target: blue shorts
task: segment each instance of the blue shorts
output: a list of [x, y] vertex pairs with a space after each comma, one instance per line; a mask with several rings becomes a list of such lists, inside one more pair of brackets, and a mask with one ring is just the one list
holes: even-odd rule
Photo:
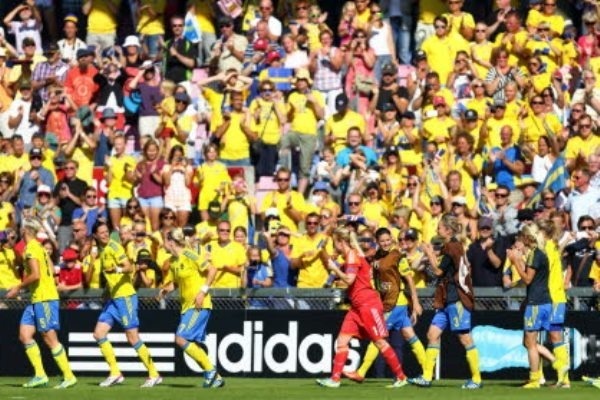
[[412, 327], [412, 323], [409, 315], [408, 314], [408, 306], [404, 305], [405, 306], [395, 306], [390, 313], [387, 314], [386, 319], [386, 324], [388, 331], [395, 330], [400, 330], [407, 327]]
[[176, 335], [185, 339], [190, 342], [203, 342], [206, 335], [206, 330], [211, 311], [210, 309], [203, 309], [199, 310], [192, 308], [181, 315], [180, 323], [177, 328]]
[[163, 208], [164, 204], [164, 201], [162, 196], [154, 196], [156, 197], [144, 198], [138, 197], [138, 200], [142, 208]]
[[35, 326], [39, 332], [47, 332], [52, 330], [56, 331], [60, 329], [59, 312], [59, 300], [51, 300], [28, 305], [23, 312], [20, 324], [23, 325], [28, 325]]
[[465, 308], [462, 303], [459, 301], [455, 303], [449, 304], [443, 309], [435, 311], [436, 312], [430, 325], [438, 326], [443, 332], [449, 325], [452, 332], [469, 331], [471, 328], [471, 313], [469, 309]]
[[102, 311], [98, 319], [98, 322], [108, 323], [112, 327], [117, 320], [124, 330], [134, 329], [139, 327], [138, 308], [138, 299], [137, 295], [133, 295], [109, 300], [104, 306]]
[[126, 205], [129, 199], [125, 198], [114, 198], [112, 199], [108, 199], [107, 208], [112, 209], [118, 208], [125, 209]]
[[548, 303], [547, 304], [535, 305], [527, 305], [525, 310], [524, 319], [524, 331], [537, 331], [544, 330], [548, 331], [550, 327], [550, 320], [552, 312], [552, 304]]
[[552, 303], [552, 309], [550, 317], [550, 324], [549, 331], [561, 331], [564, 325], [566, 312], [566, 303]]

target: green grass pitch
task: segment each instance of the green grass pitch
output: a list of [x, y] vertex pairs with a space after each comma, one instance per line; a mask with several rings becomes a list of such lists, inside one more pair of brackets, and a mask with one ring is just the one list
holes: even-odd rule
[[534, 390], [526, 390], [518, 387], [519, 382], [499, 381], [486, 381], [482, 390], [468, 391], [459, 389], [462, 381], [443, 380], [434, 382], [433, 388], [424, 389], [410, 386], [398, 389], [387, 389], [383, 386], [391, 382], [384, 380], [369, 380], [362, 384], [358, 384], [345, 380], [340, 388], [334, 389], [318, 387], [313, 379], [269, 379], [247, 378], [227, 378], [225, 387], [217, 389], [204, 389], [200, 387], [201, 379], [170, 377], [166, 377], [160, 386], [148, 389], [138, 388], [145, 378], [129, 376], [122, 385], [109, 388], [101, 388], [96, 385], [104, 377], [92, 378], [79, 378], [78, 386], [65, 390], [56, 390], [51, 387], [59, 382], [57, 377], [51, 378], [49, 388], [24, 389], [19, 386], [28, 379], [21, 377], [0, 377], [0, 400], [27, 400], [31, 399], [54, 400], [126, 400], [139, 399], [148, 400], [245, 399], [278, 400], [299, 399], [303, 400], [324, 399], [358, 399], [362, 400], [375, 399], [379, 400], [390, 399], [460, 399], [545, 400], [558, 399], [597, 400], [600, 395], [600, 390], [581, 382], [572, 382], [572, 389], [554, 389], [549, 386]]

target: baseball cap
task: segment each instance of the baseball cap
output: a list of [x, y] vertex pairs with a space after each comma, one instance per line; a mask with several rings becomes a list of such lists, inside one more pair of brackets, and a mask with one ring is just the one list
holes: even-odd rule
[[495, 99], [493, 103], [493, 106], [497, 108], [505, 108], [506, 106], [506, 104], [505, 100], [501, 99]]
[[54, 54], [60, 51], [60, 50], [57, 44], [53, 43], [52, 43], [48, 45], [44, 52], [46, 54], [51, 55], [49, 54]]
[[109, 107], [106, 108], [105, 107], [102, 113], [101, 120], [108, 119], [116, 119], [117, 117], [117, 116], [113, 108]]
[[335, 107], [338, 112], [344, 110], [348, 105], [349, 100], [346, 94], [345, 93], [341, 93], [336, 96], [335, 103]]
[[78, 19], [74, 14], [70, 14], [66, 16], [65, 16], [63, 20], [65, 22], [72, 22], [76, 24], [78, 23]]
[[480, 218], [478, 222], [478, 227], [479, 229], [486, 228], [492, 228], [493, 226], [493, 222], [492, 218], [485, 216], [484, 216]]
[[255, 40], [253, 44], [253, 49], [256, 51], [266, 51], [269, 45], [269, 43], [266, 39], [260, 38], [256, 40]]
[[280, 60], [281, 58], [280, 54], [275, 50], [272, 50], [267, 53], [265, 62], [270, 65], [273, 61]]
[[25, 37], [22, 41], [22, 46], [24, 47], [28, 46], [35, 45], [35, 40], [33, 38], [29, 37]]
[[19, 85], [19, 89], [32, 89], [32, 84], [30, 80], [29, 79], [25, 79], [21, 81]]
[[464, 116], [465, 120], [470, 121], [476, 121], [478, 118], [478, 112], [472, 109], [467, 109], [464, 114]]
[[454, 196], [452, 199], [452, 203], [456, 203], [464, 205], [468, 204], [467, 203], [466, 198], [463, 196]]
[[382, 106], [382, 110], [383, 112], [392, 111], [396, 111], [396, 108], [394, 104], [387, 102]]
[[62, 257], [63, 261], [67, 262], [70, 261], [76, 261], [79, 257], [78, 253], [75, 249], [68, 247], [62, 252]]
[[394, 64], [390, 63], [387, 63], [383, 65], [382, 70], [382, 75], [390, 74], [394, 75], [397, 74], [397, 69]]
[[187, 93], [179, 92], [174, 95], [174, 99], [177, 101], [180, 101], [185, 103], [188, 104], [190, 103], [190, 98]]
[[150, 252], [146, 249], [141, 249], [138, 253], [137, 255], [136, 262], [137, 263], [139, 264], [145, 262], [152, 261], [152, 256]]
[[313, 186], [313, 192], [324, 191], [328, 192], [330, 191], [330, 187], [328, 183], [324, 181], [317, 181]]
[[274, 207], [269, 207], [271, 208], [266, 209], [265, 213], [265, 217], [279, 217], [279, 211], [278, 209]]
[[401, 118], [404, 119], [408, 119], [415, 120], [416, 118], [416, 116], [414, 112], [410, 111], [406, 111], [402, 114]]
[[440, 105], [446, 105], [446, 101], [445, 101], [444, 97], [440, 96], [435, 96], [433, 99], [433, 103], [434, 107]]
[[402, 237], [405, 239], [414, 240], [418, 240], [419, 235], [417, 230], [413, 228], [408, 228], [404, 233]]
[[519, 210], [518, 209], [517, 216], [517, 220], [521, 222], [524, 221], [532, 221], [535, 219], [535, 215], [534, 210], [527, 208]]
[[386, 157], [390, 155], [398, 155], [399, 153], [399, 149], [395, 146], [390, 146], [386, 148], [384, 152], [384, 157]]
[[76, 53], [76, 58], [78, 59], [83, 57], [95, 55], [93, 54], [95, 53], [88, 48], [80, 48], [82, 49], [78, 49]]
[[51, 188], [47, 185], [41, 184], [43, 185], [38, 186], [37, 191], [37, 193], [46, 193], [50, 194], [52, 193]]
[[432, 197], [431, 198], [430, 202], [432, 203], [436, 203], [442, 205], [444, 204], [444, 200], [441, 195], [436, 195]]
[[30, 150], [29, 155], [31, 157], [42, 157], [43, 155], [43, 153], [41, 149], [35, 147]]
[[415, 53], [414, 57], [415, 61], [427, 60], [427, 56], [425, 52], [426, 51], [421, 50], [419, 50]]
[[231, 17], [227, 16], [222, 16], [218, 18], [217, 23], [217, 27], [226, 26], [232, 25], [234, 21], [233, 20]]

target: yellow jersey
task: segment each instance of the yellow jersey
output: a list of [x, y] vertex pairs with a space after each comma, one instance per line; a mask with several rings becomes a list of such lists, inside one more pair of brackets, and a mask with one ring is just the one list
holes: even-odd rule
[[[183, 313], [190, 309], [195, 308], [195, 299], [201, 288], [206, 282], [206, 277], [208, 269], [209, 259], [204, 259], [194, 251], [186, 248], [182, 252], [179, 256], [171, 258], [170, 265], [170, 269], [173, 283], [179, 288], [181, 311]], [[202, 308], [212, 308], [211, 296], [208, 293], [204, 298]]]
[[552, 303], [566, 303], [567, 299], [562, 268], [561, 256], [560, 251], [556, 242], [552, 240], [546, 240], [544, 251], [547, 256], [549, 263], [549, 268], [548, 287], [552, 301]]
[[413, 280], [416, 288], [425, 288], [427, 285], [426, 279], [426, 275], [424, 271], [414, 271], [412, 268], [412, 263], [424, 256], [421, 251], [417, 250], [412, 254], [407, 254], [400, 262], [399, 269], [402, 274], [402, 271], [406, 271], [407, 267], [413, 274]]
[[12, 217], [14, 210], [14, 208], [12, 204], [8, 202], [0, 202], [0, 230], [6, 230], [10, 225]]
[[600, 137], [594, 134], [590, 134], [590, 136], [586, 139], [584, 139], [580, 136], [576, 136], [569, 139], [565, 151], [565, 157], [567, 160], [571, 159], [575, 159], [580, 153], [586, 158], [593, 154], [598, 147], [600, 147]]
[[133, 284], [132, 273], [125, 273], [107, 272], [109, 271], [113, 271], [124, 262], [127, 261], [127, 256], [123, 247], [117, 242], [111, 239], [107, 245], [101, 250], [99, 255], [101, 266], [101, 270], [106, 280], [108, 290], [110, 294], [110, 298], [113, 299], [130, 296], [136, 294]]
[[125, 175], [126, 171], [134, 170], [137, 164], [136, 160], [134, 157], [126, 155], [118, 156], [110, 156], [108, 168], [112, 176], [112, 178], [108, 188], [108, 199], [115, 199], [117, 198], [128, 199], [132, 197], [133, 189], [133, 184], [125, 180]]
[[214, 266], [218, 271], [214, 282], [213, 287], [218, 288], [241, 288], [241, 276], [223, 270], [223, 266], [244, 266], [247, 261], [246, 249], [239, 243], [231, 241], [225, 245], [222, 246], [217, 243], [206, 246], [207, 253], [210, 254], [210, 258]]
[[15, 261], [15, 254], [13, 249], [7, 248], [2, 248], [0, 251], [0, 289], [9, 289], [19, 284], [20, 280], [18, 268]]
[[[400, 260], [398, 267], [399, 272], [402, 277], [414, 277], [414, 273], [405, 257]], [[404, 280], [401, 280], [400, 285], [400, 290], [397, 301], [396, 306], [404, 306], [408, 305], [408, 299], [404, 292], [405, 285]]]
[[440, 83], [445, 85], [451, 72], [452, 72], [457, 52], [462, 50], [470, 54], [470, 44], [460, 34], [450, 34], [442, 38], [435, 35], [431, 36], [424, 41], [422, 45], [422, 50], [427, 54], [427, 60], [433, 71], [438, 72]]
[[94, 180], [93, 176], [94, 164], [94, 151], [85, 143], [81, 146], [76, 146], [70, 158], [70, 159], [78, 162], [78, 166], [76, 174], [77, 178], [81, 179], [85, 182], [90, 186], [94, 186], [93, 184]]
[[281, 193], [277, 191], [271, 191], [266, 194], [262, 202], [260, 212], [263, 213], [270, 207], [274, 207], [278, 209], [281, 222], [281, 224], [289, 228], [292, 232], [296, 232], [298, 229], [296, 222], [289, 217], [285, 211], [287, 204], [288, 196], [291, 196], [291, 208], [305, 214], [307, 207], [303, 196], [299, 193], [295, 191], [292, 191], [288, 193]]
[[[251, 128], [253, 131], [258, 133], [259, 137], [265, 144], [274, 145], [278, 144], [281, 139], [282, 124], [277, 116], [276, 109], [283, 115], [285, 115], [285, 105], [282, 103], [272, 102], [268, 102], [260, 98], [253, 99], [249, 107], [249, 114], [251, 117]], [[258, 110], [259, 116], [258, 122], [254, 116]]]
[[84, 275], [88, 274], [89, 269], [93, 267], [93, 272], [90, 280], [88, 283], [88, 287], [91, 289], [99, 289], [101, 286], [100, 278], [101, 270], [101, 262], [100, 258], [96, 257], [93, 258], [90, 254], [83, 259], [82, 270]]
[[217, 191], [221, 185], [231, 183], [231, 179], [226, 165], [218, 161], [206, 162], [199, 166], [196, 171], [196, 178], [200, 185], [200, 194], [198, 200], [198, 206], [200, 210], [207, 210], [209, 202], [216, 198], [220, 201]]
[[[229, 126], [221, 138], [220, 143], [220, 158], [227, 160], [237, 160], [249, 158], [250, 154], [250, 144], [248, 139], [241, 128], [241, 124], [244, 120], [245, 116], [245, 112], [240, 112], [232, 111], [230, 114], [230, 122]], [[216, 128], [222, 125], [224, 121], [223, 115], [219, 114], [216, 118]]]
[[301, 258], [302, 268], [299, 268], [297, 286], [299, 288], [322, 288], [327, 281], [329, 273], [318, 254], [319, 248], [325, 247], [329, 254], [333, 253], [333, 246], [329, 237], [322, 233], [317, 233], [312, 238], [306, 234], [296, 238], [289, 258], [300, 258], [303, 253], [311, 251], [315, 252], [314, 256]]
[[58, 292], [56, 288], [54, 277], [54, 267], [52, 262], [41, 243], [34, 239], [29, 241], [26, 245], [24, 253], [25, 276], [31, 274], [31, 268], [29, 264], [30, 259], [37, 262], [39, 270], [39, 280], [28, 286], [31, 293], [31, 304], [59, 299]]
[[[117, 29], [117, 15], [121, 4], [121, 0], [92, 0], [92, 5], [91, 10], [88, 16], [88, 24], [87, 31], [91, 34], [114, 34]], [[110, 8], [114, 8], [118, 12], [113, 13]]]
[[[290, 129], [298, 133], [310, 135], [316, 135], [318, 119], [312, 107], [308, 106], [308, 101], [306, 95], [295, 91], [290, 94], [288, 98], [288, 113], [293, 110], [293, 117], [290, 121], [291, 125]], [[311, 93], [316, 102], [321, 108], [325, 107], [325, 101], [322, 93], [313, 89]]]
[[353, 127], [358, 127], [363, 135], [366, 133], [366, 122], [364, 116], [352, 110], [348, 110], [343, 117], [342, 115], [336, 113], [329, 117], [326, 122], [325, 129], [325, 135], [333, 135], [333, 147], [336, 155], [337, 154], [346, 147], [347, 134], [349, 129]]
[[145, 9], [141, 11], [137, 27], [137, 32], [143, 35], [161, 35], [165, 33], [163, 21], [163, 11], [165, 10], [166, 0], [141, 0], [138, 8], [149, 5], [156, 15], [154, 18]]

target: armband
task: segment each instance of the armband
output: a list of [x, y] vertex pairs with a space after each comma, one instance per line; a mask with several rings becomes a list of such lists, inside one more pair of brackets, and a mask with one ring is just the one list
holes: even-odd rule
[[209, 286], [207, 285], [203, 285], [201, 288], [201, 292], [205, 294], [208, 294], [209, 290]]
[[115, 270], [115, 272], [121, 274], [119, 273], [123, 273], [123, 268], [121, 267], [116, 267]]

